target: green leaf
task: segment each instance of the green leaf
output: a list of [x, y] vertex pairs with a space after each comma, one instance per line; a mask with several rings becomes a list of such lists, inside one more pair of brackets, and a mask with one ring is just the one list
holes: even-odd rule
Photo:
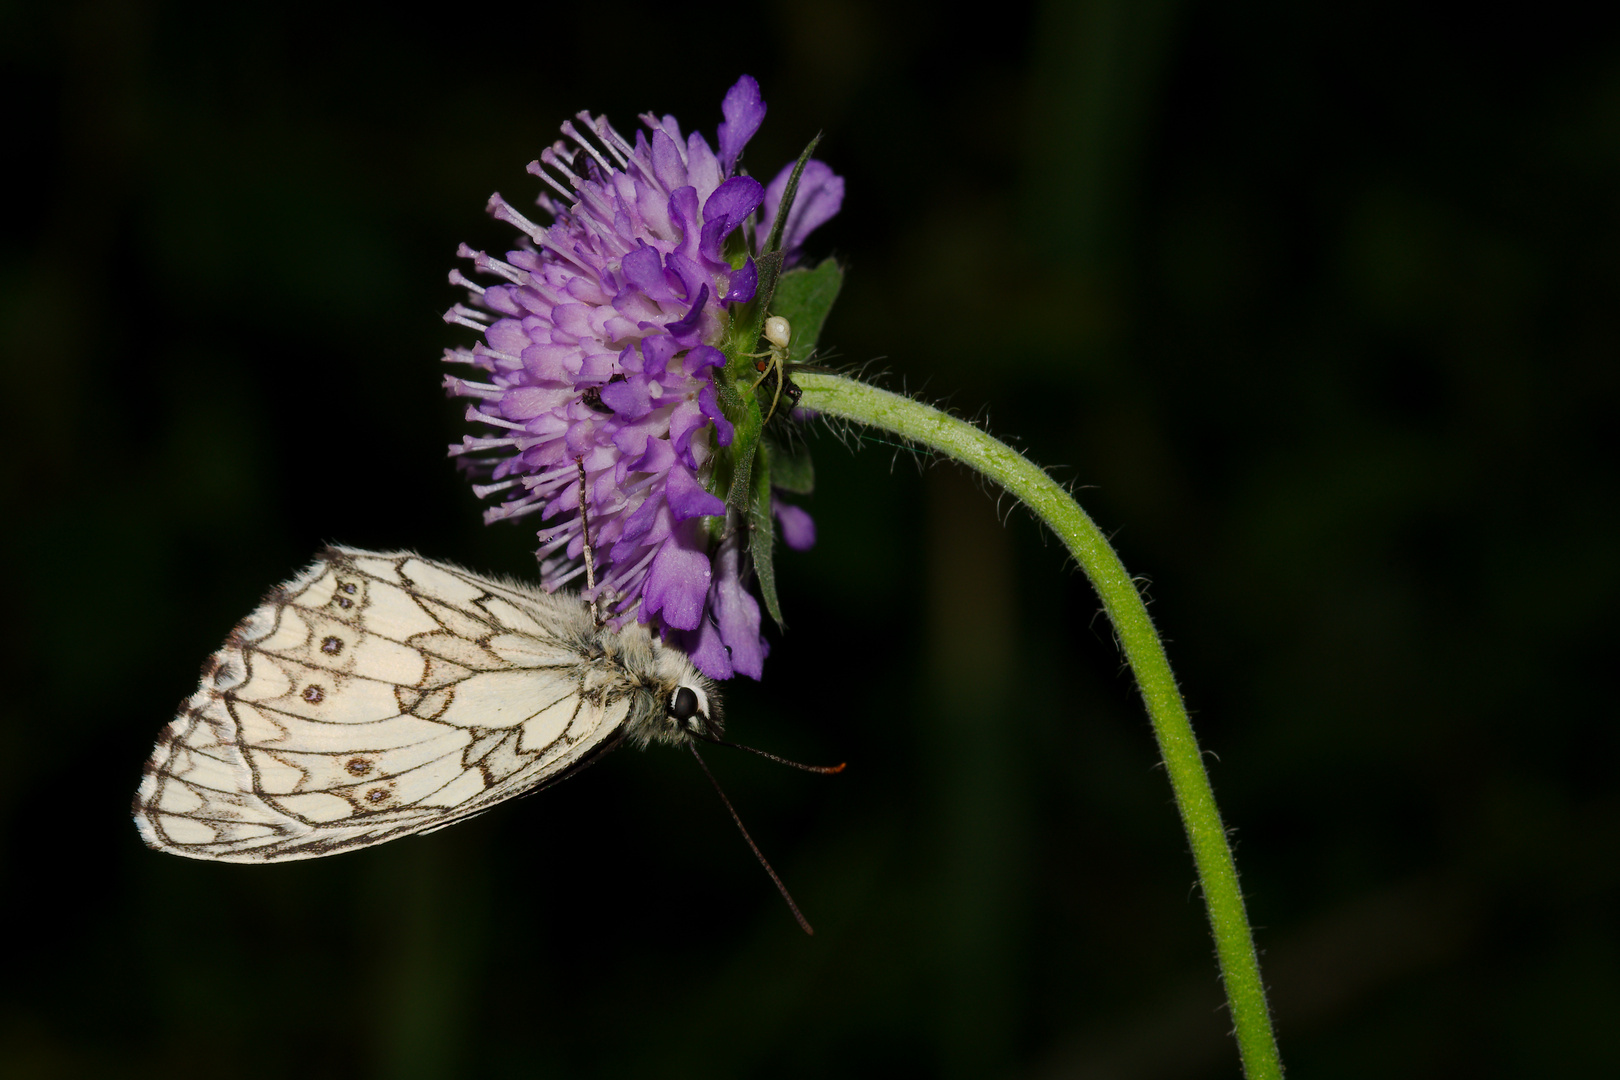
[[813, 269], [795, 269], [781, 275], [777, 283], [771, 314], [787, 318], [792, 329], [789, 359], [802, 362], [810, 355], [816, 344], [828, 314], [841, 289], [844, 274], [834, 258], [828, 258]]
[[794, 494], [811, 494], [814, 488], [814, 469], [808, 446], [803, 442], [785, 445], [768, 433], [763, 436], [763, 444], [768, 450], [771, 484], [775, 487]]
[[774, 546], [774, 520], [771, 507], [772, 464], [766, 442], [760, 441], [757, 450], [758, 462], [753, 471], [754, 481], [753, 499], [749, 509], [749, 549], [767, 611], [778, 626], [785, 629], [774, 574], [773, 552]]

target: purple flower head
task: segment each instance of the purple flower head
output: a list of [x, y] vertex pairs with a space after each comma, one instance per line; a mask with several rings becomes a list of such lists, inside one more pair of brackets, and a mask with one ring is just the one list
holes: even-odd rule
[[[755, 80], [745, 75], [724, 97], [717, 154], [701, 134], [683, 135], [674, 117], [645, 114], [632, 143], [601, 118], [582, 112], [528, 170], [547, 185], [537, 202], [552, 224], [538, 224], [495, 194], [488, 211], [520, 230], [519, 247], [501, 260], [463, 246], [458, 253], [496, 283], [482, 286], [455, 270], [450, 281], [470, 289], [470, 305], [456, 304], [444, 317], [483, 336], [472, 348], [446, 350], [445, 360], [477, 369], [480, 378], [444, 377], [450, 394], [473, 399], [465, 416], [485, 429], [449, 450], [478, 475], [474, 493], [501, 499], [484, 512], [486, 523], [538, 513], [542, 583], [552, 590], [587, 573], [583, 557], [588, 526], [595, 584], [581, 594], [601, 601], [615, 625], [632, 618], [655, 625], [712, 677], [760, 676], [766, 647], [760, 635], [760, 607], [746, 589], [751, 573], [740, 539], [747, 522], [709, 489], [716, 459], [735, 438], [714, 381], [728, 360], [721, 349], [734, 306], [753, 300], [760, 274], [740, 230], [764, 207], [767, 220], [754, 233], [762, 243], [778, 210], [788, 170], [767, 188], [735, 167], [767, 111]], [[805, 236], [839, 209], [844, 182], [819, 160], [807, 164], [782, 244], [790, 258]], [[790, 547], [813, 540], [814, 528], [805, 512], [791, 507], [782, 520]]]

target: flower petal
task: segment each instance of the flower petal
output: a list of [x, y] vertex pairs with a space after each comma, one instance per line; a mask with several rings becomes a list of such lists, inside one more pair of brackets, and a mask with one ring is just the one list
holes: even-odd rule
[[670, 538], [665, 541], [651, 563], [642, 595], [641, 619], [659, 615], [665, 624], [679, 629], [692, 630], [700, 625], [712, 575], [709, 557], [700, 549], [703, 539], [701, 519], [695, 518], [682, 524]]
[[743, 266], [732, 272], [729, 279], [727, 292], [721, 302], [729, 303], [734, 302], [745, 303], [752, 300], [757, 290], [758, 273], [754, 258], [748, 257]]
[[685, 468], [677, 466], [670, 469], [665, 486], [666, 499], [676, 522], [700, 516], [720, 516], [726, 513], [725, 502], [703, 488], [692, 473]]
[[816, 541], [816, 529], [814, 521], [810, 514], [801, 508], [772, 497], [772, 511], [781, 525], [783, 540], [790, 549], [802, 551], [810, 549]]
[[709, 294], [709, 289], [706, 284], [700, 287], [697, 297], [688, 312], [682, 319], [666, 324], [665, 328], [672, 337], [684, 344], [691, 345], [698, 344], [697, 335], [701, 327], [702, 318]]
[[695, 378], [705, 369], [711, 367], [724, 366], [725, 356], [719, 349], [706, 345], [701, 345], [687, 352], [681, 367], [682, 373], [689, 378]]
[[674, 300], [674, 296], [667, 281], [660, 253], [643, 242], [637, 249], [624, 255], [621, 261], [622, 272], [626, 280], [651, 299], [661, 302]]
[[722, 542], [714, 561], [713, 579], [709, 599], [734, 672], [756, 679], [761, 677], [767, 647], [760, 635], [761, 614], [759, 604], [749, 592], [742, 578], [742, 559], [740, 547], [740, 533], [734, 533]]
[[746, 176], [736, 176], [723, 182], [704, 203], [700, 251], [705, 258], [723, 265], [722, 247], [727, 236], [759, 207], [764, 195], [763, 189], [756, 179]]
[[724, 119], [717, 129], [720, 163], [726, 174], [730, 174], [744, 147], [761, 125], [767, 110], [757, 82], [752, 76], [743, 75], [724, 97], [722, 105]]
[[716, 392], [711, 381], [699, 388], [698, 402], [703, 414], [713, 421], [716, 429], [716, 442], [722, 447], [730, 445], [734, 437], [734, 427], [724, 414], [719, 405]]
[[[782, 239], [782, 249], [789, 254], [789, 261], [811, 232], [837, 214], [844, 196], [844, 178], [835, 174], [829, 165], [817, 159], [812, 159], [805, 165]], [[774, 226], [779, 206], [794, 167], [791, 163], [783, 168], [765, 189], [763, 220], [760, 235], [768, 237]]]
[[710, 678], [720, 680], [728, 679], [734, 674], [729, 655], [721, 639], [720, 632], [713, 620], [706, 619], [695, 631], [667, 631], [664, 641], [685, 653], [699, 671]]
[[616, 382], [611, 382], [600, 390], [600, 397], [603, 404], [613, 409], [615, 413], [626, 419], [633, 420], [641, 418], [653, 409], [646, 380], [640, 377], [633, 377]]

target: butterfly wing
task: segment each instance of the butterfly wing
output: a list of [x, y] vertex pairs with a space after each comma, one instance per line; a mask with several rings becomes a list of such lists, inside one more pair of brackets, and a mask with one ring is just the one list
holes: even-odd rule
[[579, 601], [503, 584], [413, 554], [327, 549], [305, 573], [277, 590], [233, 632], [205, 670], [202, 684], [160, 736], [135, 799], [136, 824], [149, 846], [185, 856], [237, 862], [270, 862], [315, 857], [442, 827], [567, 774], [618, 743], [637, 690], [613, 666], [592, 661], [590, 615]]

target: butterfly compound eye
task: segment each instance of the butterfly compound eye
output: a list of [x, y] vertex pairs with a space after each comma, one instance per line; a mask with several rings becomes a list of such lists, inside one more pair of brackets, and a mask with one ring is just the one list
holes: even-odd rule
[[674, 719], [681, 722], [691, 719], [698, 712], [699, 702], [696, 693], [690, 688], [683, 686], [678, 688], [672, 696], [669, 705], [669, 715]]

